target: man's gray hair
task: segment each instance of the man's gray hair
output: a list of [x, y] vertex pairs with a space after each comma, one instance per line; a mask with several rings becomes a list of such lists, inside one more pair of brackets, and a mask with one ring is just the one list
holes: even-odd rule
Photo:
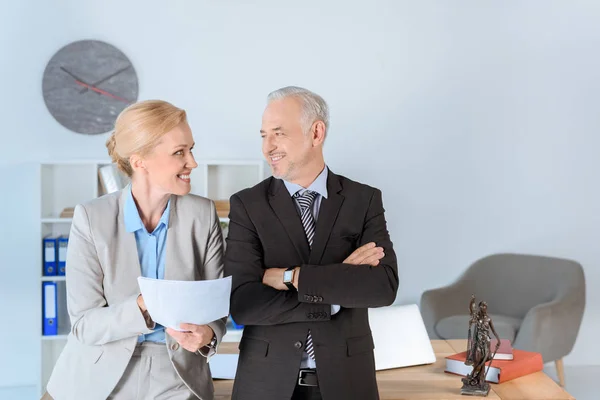
[[329, 112], [328, 105], [322, 97], [311, 91], [300, 87], [288, 86], [272, 92], [268, 95], [267, 101], [268, 103], [290, 97], [294, 97], [300, 100], [301, 102], [303, 112], [302, 119], [302, 125], [305, 132], [303, 133], [307, 134], [310, 128], [315, 121], [322, 121], [325, 125], [325, 134], [326, 136], [329, 126]]

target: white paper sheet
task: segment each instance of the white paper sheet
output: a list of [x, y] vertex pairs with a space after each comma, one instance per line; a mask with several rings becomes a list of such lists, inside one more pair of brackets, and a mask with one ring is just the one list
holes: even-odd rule
[[234, 379], [236, 373], [239, 356], [238, 354], [218, 354], [218, 353], [211, 357], [209, 361], [209, 365], [211, 373], [213, 379]]
[[161, 325], [181, 331], [180, 324], [187, 323], [203, 325], [229, 315], [229, 309], [232, 280], [230, 276], [222, 279], [198, 281], [184, 281], [164, 280], [142, 277], [138, 277], [138, 283], [146, 306], [152, 319]]

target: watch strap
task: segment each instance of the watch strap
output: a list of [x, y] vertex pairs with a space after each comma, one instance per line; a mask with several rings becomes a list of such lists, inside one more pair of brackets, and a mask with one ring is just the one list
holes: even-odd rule
[[[292, 280], [290, 281], [289, 282], [284, 280], [283, 282], [287, 287], [290, 290], [295, 290], [293, 283], [294, 272], [292, 272]], [[286, 273], [288, 271], [294, 271], [295, 267], [288, 267], [290, 268], [286, 269]]]

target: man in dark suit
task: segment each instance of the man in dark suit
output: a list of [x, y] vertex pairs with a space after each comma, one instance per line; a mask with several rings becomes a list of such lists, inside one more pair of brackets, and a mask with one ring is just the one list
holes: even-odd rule
[[240, 355], [232, 399], [247, 400], [295, 399], [364, 400], [378, 399], [373, 350], [374, 346], [368, 320], [368, 308], [386, 306], [394, 301], [398, 286], [397, 261], [386, 226], [381, 194], [379, 190], [335, 174], [325, 166], [322, 150], [329, 122], [328, 107], [321, 97], [305, 89], [288, 86], [270, 94], [262, 122], [263, 153], [272, 168], [273, 176], [255, 186], [233, 195], [230, 200], [230, 221], [225, 264], [226, 275], [232, 275], [231, 315], [236, 322], [246, 326], [239, 346]]

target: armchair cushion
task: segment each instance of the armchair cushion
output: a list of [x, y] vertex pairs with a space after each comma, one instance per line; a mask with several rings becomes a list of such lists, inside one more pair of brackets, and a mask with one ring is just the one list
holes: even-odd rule
[[[435, 326], [436, 333], [443, 339], [466, 339], [467, 337], [469, 320], [469, 315], [454, 315], [441, 319]], [[495, 315], [489, 315], [492, 319], [494, 327], [501, 339], [508, 339], [513, 343], [514, 343], [518, 330], [523, 320], [517, 318], [499, 315]]]

